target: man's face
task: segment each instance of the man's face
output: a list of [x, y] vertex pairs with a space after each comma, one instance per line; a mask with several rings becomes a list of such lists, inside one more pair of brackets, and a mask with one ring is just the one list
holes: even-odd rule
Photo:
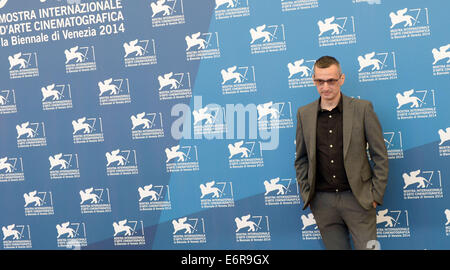
[[317, 88], [319, 94], [323, 100], [330, 101], [339, 101], [340, 95], [339, 96], [341, 86], [344, 84], [345, 79], [345, 75], [340, 73], [339, 67], [336, 65], [332, 65], [327, 68], [321, 68], [315, 67], [313, 78], [315, 84]]

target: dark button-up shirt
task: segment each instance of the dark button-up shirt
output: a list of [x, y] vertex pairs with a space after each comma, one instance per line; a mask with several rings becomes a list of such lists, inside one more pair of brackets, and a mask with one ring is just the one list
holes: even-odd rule
[[350, 190], [350, 188], [344, 166], [343, 153], [343, 114], [342, 95], [337, 106], [330, 111], [321, 109], [319, 101], [318, 109], [316, 147], [317, 151], [316, 170], [317, 174], [316, 179], [316, 191], [334, 192], [341, 191]]

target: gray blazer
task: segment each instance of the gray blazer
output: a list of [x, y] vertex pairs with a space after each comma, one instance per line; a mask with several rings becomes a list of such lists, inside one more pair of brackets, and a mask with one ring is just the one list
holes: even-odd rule
[[[372, 202], [383, 203], [383, 198], [387, 183], [388, 177], [388, 157], [381, 126], [379, 121], [373, 109], [371, 102], [348, 97], [341, 93], [343, 101], [343, 144], [344, 166], [352, 192], [362, 207], [368, 210], [373, 207]], [[304, 202], [304, 209], [306, 209], [314, 195], [316, 176], [316, 141], [317, 113], [319, 103], [319, 99], [298, 109], [297, 116], [296, 143], [296, 157], [295, 162], [296, 176], [300, 189], [301, 196]], [[366, 149], [367, 143], [371, 159], [375, 163], [371, 169]]]

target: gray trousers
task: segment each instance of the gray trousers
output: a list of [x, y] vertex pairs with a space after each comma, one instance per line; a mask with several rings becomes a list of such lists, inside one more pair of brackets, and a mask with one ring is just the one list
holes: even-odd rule
[[358, 202], [351, 191], [345, 191], [343, 192], [316, 192], [310, 204], [310, 209], [313, 214], [321, 234], [322, 239], [326, 249], [333, 250], [344, 250], [351, 249], [350, 234], [355, 249], [367, 249], [368, 242], [372, 240], [376, 240], [376, 209], [365, 210]]

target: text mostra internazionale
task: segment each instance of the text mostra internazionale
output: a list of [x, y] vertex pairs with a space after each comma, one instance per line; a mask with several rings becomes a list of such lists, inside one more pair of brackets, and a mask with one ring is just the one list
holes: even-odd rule
[[121, 12], [122, 6], [121, 0], [109, 0], [107, 1], [101, 1], [62, 6], [44, 8], [36, 10], [29, 10], [0, 14], [0, 35], [27, 33], [35, 31], [54, 30], [56, 29], [107, 23], [121, 21], [125, 18]]

